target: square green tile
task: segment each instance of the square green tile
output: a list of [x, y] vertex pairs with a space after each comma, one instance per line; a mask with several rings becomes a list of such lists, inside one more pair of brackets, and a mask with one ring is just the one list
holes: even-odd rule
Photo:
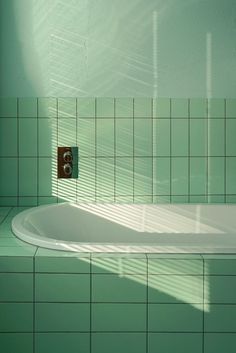
[[0, 303], [0, 310], [1, 314], [0, 319], [0, 332], [33, 332], [33, 303]]
[[80, 197], [89, 197], [95, 195], [95, 159], [93, 158], [80, 158], [79, 165], [79, 178], [77, 181], [77, 196]]
[[194, 119], [190, 120], [190, 156], [205, 156], [207, 155], [208, 145], [207, 146], [208, 140], [207, 121], [202, 119]]
[[92, 352], [95, 353], [121, 353], [119, 352], [126, 353], [146, 353], [146, 338], [145, 333], [92, 333]]
[[0, 333], [0, 337], [1, 347], [2, 348], [4, 353], [32, 353], [33, 351], [33, 333]]
[[76, 119], [66, 118], [62, 118], [59, 120], [58, 127], [58, 145], [61, 146], [75, 146], [76, 144]]
[[35, 328], [36, 332], [45, 331], [67, 332], [84, 331], [89, 331], [89, 321], [90, 315], [89, 304], [81, 303], [83, 304], [73, 303], [36, 303], [35, 308]]
[[12, 119], [6, 118], [1, 118], [0, 121], [0, 156], [7, 157], [17, 156], [17, 119], [13, 118]]
[[5, 302], [9, 302], [13, 301], [16, 302], [33, 301], [33, 275], [24, 273], [25, 274], [17, 273], [0, 273], [0, 285], [1, 289], [0, 296], [0, 302], [4, 301]]
[[165, 258], [149, 258], [148, 261], [148, 268], [149, 274], [166, 275], [203, 275], [203, 260], [191, 259]]
[[52, 195], [55, 196], [57, 195], [60, 200], [61, 198], [62, 202], [76, 202], [76, 188], [77, 180], [72, 178], [70, 179], [58, 179], [56, 186], [57, 185], [58, 186], [56, 190], [55, 185], [54, 179], [52, 182]]
[[95, 98], [84, 97], [83, 99], [82, 97], [77, 99], [78, 115], [79, 118], [94, 118], [95, 116]]
[[0, 158], [0, 171], [1, 169], [0, 178], [0, 195], [3, 196], [16, 196], [17, 194], [17, 180], [18, 176], [17, 169], [17, 158], [9, 158], [11, 159], [5, 158]]
[[137, 195], [139, 196], [134, 195], [134, 203], [137, 204], [151, 204], [153, 203], [153, 199], [152, 195], [147, 196], [145, 195]]
[[12, 118], [17, 117], [17, 98], [9, 97], [4, 97], [0, 98], [0, 117], [3, 118]]
[[171, 121], [171, 152], [172, 156], [187, 156], [189, 152], [189, 135], [188, 131], [189, 127], [189, 121], [185, 119], [175, 119]]
[[154, 196], [153, 199], [153, 203], [156, 204], [164, 204], [168, 203], [169, 205], [170, 201], [170, 195], [164, 196], [166, 195], [161, 195], [157, 196]]
[[107, 120], [101, 119], [97, 119], [96, 124], [96, 138], [97, 148], [96, 153], [97, 151], [97, 156], [110, 156], [110, 157], [114, 156], [114, 120], [112, 119]]
[[57, 116], [57, 99], [52, 97], [41, 97], [43, 98], [38, 98], [38, 117], [41, 118], [56, 118]]
[[117, 275], [96, 274], [92, 276], [92, 289], [93, 287], [92, 296], [92, 300], [95, 302], [142, 302], [146, 302], [146, 294], [147, 280], [146, 275], [124, 274], [123, 276]]
[[42, 302], [88, 302], [90, 299], [90, 280], [89, 275], [79, 274], [57, 274], [35, 274], [35, 300]]
[[[205, 274], [208, 275], [222, 275], [224, 276], [214, 278], [205, 276], [205, 280], [208, 286], [211, 287], [211, 279], [213, 279], [213, 289], [215, 286], [215, 289], [213, 293], [218, 296], [222, 292], [227, 295], [232, 293], [226, 293], [227, 289], [222, 287], [219, 292], [218, 294], [217, 289], [219, 285], [219, 284], [223, 284], [225, 283], [220, 283], [222, 279], [224, 281], [225, 279], [224, 274], [225, 276], [230, 275], [236, 275], [236, 259], [229, 259], [227, 255], [225, 259], [220, 259], [216, 257], [217, 258], [213, 259], [206, 257], [205, 260]], [[214, 283], [216, 279], [216, 284], [214, 287]], [[228, 285], [232, 285], [226, 280], [228, 283]], [[233, 277], [233, 281], [235, 281], [234, 279]]]
[[105, 159], [97, 159], [97, 172], [96, 176], [97, 196], [114, 196], [114, 158], [107, 158]]
[[236, 340], [236, 336], [235, 333], [205, 333], [204, 336], [204, 352], [207, 353], [222, 353], [226, 348], [227, 346], [227, 353], [235, 353]]
[[135, 253], [136, 258], [130, 258], [122, 254], [123, 256], [118, 255], [118, 256], [107, 254], [107, 257], [104, 257], [104, 255], [98, 256], [92, 258], [92, 273], [97, 274], [118, 274], [121, 278], [125, 274], [131, 274], [129, 275], [140, 274], [147, 274], [147, 262], [145, 258], [139, 258]]
[[19, 195], [22, 196], [33, 196], [37, 195], [37, 158], [20, 158], [19, 163]]
[[205, 331], [206, 332], [235, 332], [236, 330], [236, 306], [234, 305], [223, 305], [205, 304], [207, 307], [207, 313], [206, 313], [204, 318], [205, 324], [204, 323]]
[[76, 98], [71, 98], [73, 97], [67, 98], [67, 97], [65, 98], [58, 98], [58, 117], [61, 118], [76, 118], [77, 113], [76, 110]]
[[188, 118], [189, 112], [189, 103], [188, 99], [182, 98], [173, 98], [175, 99], [171, 99], [171, 117], [176, 118]]
[[56, 196], [52, 196], [46, 197], [48, 196], [41, 196], [43, 197], [38, 197], [38, 205], [42, 205], [51, 204], [57, 203], [57, 198]]
[[209, 119], [208, 122], [208, 155], [211, 156], [223, 156], [225, 153], [225, 120], [223, 119]]
[[190, 99], [190, 117], [193, 118], [206, 118], [207, 112], [207, 100], [203, 98], [194, 98]]
[[170, 195], [170, 158], [154, 158], [153, 163], [153, 191], [154, 195]]
[[174, 195], [183, 195], [188, 194], [188, 158], [172, 158], [171, 161], [171, 194]]
[[133, 116], [133, 98], [121, 97], [115, 99], [115, 117], [120, 118], [132, 118]]
[[30, 257], [34, 256], [35, 253], [37, 249], [35, 246], [27, 245], [23, 246], [15, 247], [0, 247], [0, 256], [8, 257], [21, 256], [26, 257], [26, 256]]
[[27, 257], [0, 257], [0, 272], [33, 272], [33, 258]]
[[101, 118], [113, 118], [114, 116], [114, 98], [103, 98], [101, 97], [96, 99], [96, 117]]
[[93, 119], [88, 119], [80, 118], [78, 121], [78, 133], [77, 140], [79, 147], [80, 157], [87, 156], [95, 156], [95, 120]]
[[189, 199], [189, 203], [197, 204], [208, 203], [210, 202], [209, 195], [190, 195]]
[[135, 98], [134, 101], [134, 117], [137, 118], [151, 118], [152, 116], [152, 99], [150, 98], [143, 98], [139, 97], [141, 98]]
[[115, 122], [115, 152], [117, 156], [133, 156], [133, 133], [134, 135], [133, 126], [133, 119], [126, 118], [128, 119], [116, 119]]
[[38, 186], [39, 190], [38, 191], [40, 196], [51, 196], [54, 183], [53, 185], [53, 176], [52, 178], [53, 172], [56, 174], [56, 168], [55, 164], [52, 164], [52, 159], [50, 158], [39, 158], [39, 175]]
[[38, 122], [38, 153], [40, 157], [47, 157], [52, 155], [52, 148], [56, 143], [56, 124], [54, 123], [49, 119], [40, 119]]
[[19, 98], [18, 102], [19, 110], [19, 117], [22, 118], [36, 118], [37, 116], [37, 99], [35, 98]]
[[195, 195], [202, 195], [206, 194], [207, 190], [207, 161], [205, 157], [199, 157], [194, 158], [190, 158], [190, 194]]
[[97, 303], [92, 305], [92, 329], [95, 331], [113, 331], [146, 331], [146, 304], [100, 304]]
[[214, 204], [218, 204], [228, 202], [226, 201], [225, 200], [225, 196], [223, 195], [208, 195], [208, 202]]
[[134, 200], [133, 196], [122, 196], [116, 195], [115, 198], [115, 202], [118, 204], [125, 204], [129, 203], [127, 204], [133, 203], [133, 199]]
[[215, 157], [213, 158], [209, 158], [208, 161], [208, 193], [211, 194], [224, 194], [225, 192], [225, 169], [224, 171], [225, 165], [225, 158], [221, 157], [219, 158]]
[[149, 336], [148, 346], [149, 348], [149, 353], [156, 353], [158, 348], [158, 353], [165, 353], [169, 352], [180, 353], [188, 352], [195, 353], [202, 353], [202, 333], [150, 333]]
[[236, 99], [227, 99], [226, 102], [226, 117], [229, 118], [236, 118]]
[[226, 124], [226, 155], [229, 156], [236, 156], [236, 137], [235, 139], [236, 131], [236, 119], [227, 119]]
[[27, 197], [22, 196], [24, 197], [19, 197], [19, 206], [37, 206], [38, 202], [36, 195], [35, 197], [31, 197], [27, 196]]
[[[228, 275], [236, 272], [234, 267], [234, 271], [232, 270], [225, 275], [207, 276], [205, 276], [205, 303], [218, 304], [236, 304], [235, 292], [236, 288], [236, 276]], [[223, 266], [224, 261], [222, 259], [221, 261]]]
[[213, 98], [208, 100], [208, 117], [211, 118], [224, 118], [225, 116], [225, 101], [226, 100], [222, 99]]
[[156, 98], [158, 99], [153, 99], [153, 117], [166, 118], [170, 118], [170, 99], [168, 98]]
[[152, 195], [153, 190], [152, 189], [152, 162], [152, 158], [134, 158], [134, 192], [135, 196], [145, 196]]
[[153, 152], [154, 156], [170, 156], [170, 119], [155, 119], [153, 122]]
[[19, 119], [19, 155], [24, 157], [29, 156], [36, 157], [37, 155], [37, 119], [35, 119], [31, 118], [31, 119], [26, 118], [23, 118]]
[[0, 195], [0, 205], [3, 206], [17, 206], [17, 197], [1, 197]]
[[153, 138], [152, 133], [152, 119], [145, 118], [147, 119], [135, 119], [134, 124], [134, 156], [152, 156], [153, 152], [152, 139]]
[[226, 159], [226, 193], [229, 194], [236, 194], [236, 182], [235, 184], [236, 176], [236, 157], [229, 157], [227, 158]]
[[187, 195], [171, 195], [171, 203], [175, 203], [180, 204], [185, 203], [189, 203], [189, 196]]
[[129, 157], [125, 157], [121, 158], [117, 157], [116, 159], [115, 176], [115, 191], [116, 195], [133, 195], [133, 159]]
[[89, 333], [37, 333], [35, 336], [35, 353], [48, 353], [52, 351], [59, 353], [75, 353], [79, 352], [88, 353], [90, 352], [89, 345]]
[[236, 194], [234, 195], [226, 195], [226, 203], [236, 203]]
[[[149, 304], [149, 311], [148, 315], [149, 319], [149, 323], [148, 326], [150, 331], [169, 332], [202, 332], [202, 310], [197, 309], [193, 305], [185, 304]], [[203, 304], [202, 307], [203, 310]]]

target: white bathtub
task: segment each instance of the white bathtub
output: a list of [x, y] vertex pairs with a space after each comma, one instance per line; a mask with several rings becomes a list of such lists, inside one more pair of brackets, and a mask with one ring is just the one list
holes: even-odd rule
[[22, 212], [15, 216], [12, 222], [12, 229], [15, 235], [26, 242], [42, 247], [60, 250], [83, 252], [99, 252], [170, 253], [236, 253], [236, 205], [132, 205], [96, 204], [92, 205], [63, 203], [36, 207]]

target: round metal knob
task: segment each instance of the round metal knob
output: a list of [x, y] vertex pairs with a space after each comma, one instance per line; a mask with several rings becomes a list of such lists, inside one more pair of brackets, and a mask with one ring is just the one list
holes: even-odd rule
[[71, 151], [66, 151], [65, 153], [64, 151], [63, 158], [65, 162], [71, 162], [73, 160], [73, 156]]
[[67, 164], [63, 165], [64, 174], [68, 176], [72, 174], [72, 167], [69, 163], [65, 163]]

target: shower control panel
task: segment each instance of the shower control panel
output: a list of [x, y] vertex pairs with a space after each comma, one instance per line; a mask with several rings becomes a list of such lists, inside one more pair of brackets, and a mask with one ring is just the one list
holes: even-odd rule
[[78, 147], [58, 147], [57, 150], [57, 170], [58, 178], [78, 178]]

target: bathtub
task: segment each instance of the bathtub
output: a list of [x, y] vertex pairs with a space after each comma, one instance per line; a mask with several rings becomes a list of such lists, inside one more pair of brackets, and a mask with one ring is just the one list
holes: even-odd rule
[[236, 253], [236, 205], [173, 205], [126, 205], [104, 204], [83, 204], [64, 203], [40, 206], [23, 211], [14, 217], [12, 221], [12, 229], [15, 235], [24, 241], [34, 245], [51, 249], [80, 252], [141, 253]]

